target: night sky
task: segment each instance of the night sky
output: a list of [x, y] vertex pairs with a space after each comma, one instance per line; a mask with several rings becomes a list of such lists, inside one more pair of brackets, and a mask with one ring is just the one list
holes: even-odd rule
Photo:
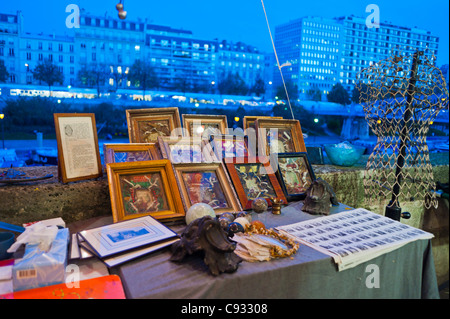
[[[166, 0], [162, 1], [146, 0], [124, 0], [125, 9], [128, 13], [128, 20], [148, 19], [150, 23], [158, 24], [192, 31], [195, 38], [210, 40], [217, 38], [220, 40], [241, 41], [257, 47], [264, 52], [272, 52], [272, 46], [265, 18], [261, 0], [229, 0], [225, 1], [209, 0]], [[440, 41], [437, 65], [449, 64], [449, 0], [439, 0], [416, 1], [408, 0], [350, 0], [342, 1], [328, 0], [316, 1], [294, 0], [263, 0], [273, 35], [276, 25], [305, 16], [318, 16], [329, 18], [347, 15], [353, 15], [365, 18], [370, 14], [365, 12], [366, 6], [370, 4], [377, 4], [380, 10], [380, 20], [407, 27], [417, 27], [427, 30], [440, 37]], [[65, 20], [68, 14], [65, 10], [68, 4], [76, 4], [90, 13], [101, 16], [106, 14], [116, 17], [117, 13], [115, 6], [120, 0], [15, 0], [11, 1], [1, 0], [0, 13], [16, 13], [17, 9], [23, 12], [25, 23], [25, 31], [35, 33], [40, 32], [62, 34], [71, 32], [65, 25]]]

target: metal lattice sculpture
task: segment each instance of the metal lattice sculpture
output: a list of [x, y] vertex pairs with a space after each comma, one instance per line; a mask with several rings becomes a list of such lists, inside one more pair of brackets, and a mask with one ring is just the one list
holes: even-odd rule
[[422, 51], [418, 51], [413, 55], [395, 54], [389, 58], [376, 63], [360, 72], [357, 87], [360, 94], [360, 101], [363, 107], [368, 125], [377, 137], [377, 142], [367, 164], [364, 179], [365, 196], [368, 203], [392, 195], [384, 215], [399, 220], [402, 215], [399, 202], [400, 197], [410, 200], [424, 200], [426, 209], [437, 205], [437, 200], [433, 191], [435, 186], [426, 138], [430, 126], [441, 109], [448, 108], [448, 89], [441, 71], [434, 66], [434, 55], [430, 59]]

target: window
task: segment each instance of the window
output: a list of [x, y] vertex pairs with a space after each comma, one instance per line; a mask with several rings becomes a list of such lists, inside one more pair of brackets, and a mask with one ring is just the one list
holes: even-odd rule
[[63, 50], [63, 44], [60, 43], [58, 46], [59, 51], [62, 52]]

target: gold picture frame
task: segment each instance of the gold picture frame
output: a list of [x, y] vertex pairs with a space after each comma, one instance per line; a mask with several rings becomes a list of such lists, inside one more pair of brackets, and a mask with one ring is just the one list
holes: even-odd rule
[[261, 116], [244, 116], [243, 123], [243, 128], [245, 133], [247, 129], [251, 128], [256, 129], [255, 127], [255, 123], [257, 119], [283, 119], [283, 117], [279, 117]]
[[168, 221], [181, 219], [185, 217], [185, 212], [183, 204], [179, 195], [179, 190], [172, 166], [169, 160], [155, 160], [151, 161], [115, 163], [107, 164], [107, 171], [113, 218], [114, 222], [132, 219], [149, 215], [158, 220], [163, 221]]
[[191, 136], [195, 137], [199, 136], [208, 139], [212, 135], [227, 134], [228, 130], [228, 126], [227, 119], [226, 115], [215, 115], [193, 114], [183, 114], [182, 117], [184, 132], [186, 136]]
[[[258, 145], [259, 154], [262, 155], [268, 156], [272, 153], [284, 153], [307, 152], [299, 120], [289, 119], [257, 119], [255, 123]], [[275, 133], [278, 136], [274, 136]]]
[[104, 160], [105, 164], [111, 163], [124, 162], [144, 161], [149, 160], [155, 160], [162, 159], [157, 143], [120, 143], [110, 144], [106, 143], [103, 145], [104, 153]]
[[173, 163], [206, 163], [217, 162], [218, 160], [215, 155], [211, 146], [208, 142], [200, 137], [160, 137], [158, 139], [158, 145], [162, 158], [168, 159]]
[[182, 136], [182, 131], [179, 111], [177, 107], [169, 107], [165, 108], [155, 108], [133, 109], [126, 109], [126, 116], [128, 128], [129, 139], [130, 143], [157, 143], [157, 136]]
[[193, 205], [199, 203], [205, 203], [211, 206], [217, 215], [227, 212], [234, 212], [241, 211], [242, 207], [232, 186], [231, 181], [222, 162], [216, 162], [214, 163], [197, 163], [191, 164], [183, 163], [173, 164], [175, 173], [186, 211]]
[[58, 157], [58, 178], [61, 182], [65, 183], [96, 178], [103, 176], [97, 133], [95, 118], [95, 114], [91, 113], [54, 113], [54, 119], [56, 134]]

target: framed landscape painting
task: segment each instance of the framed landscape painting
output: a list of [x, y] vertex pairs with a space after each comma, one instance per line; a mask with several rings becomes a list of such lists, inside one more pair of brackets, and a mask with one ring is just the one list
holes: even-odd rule
[[116, 144], [104, 144], [104, 156], [105, 164], [111, 163], [126, 162], [142, 161], [151, 160], [156, 160], [161, 159], [161, 155], [158, 148], [155, 143], [118, 143]]
[[184, 207], [180, 197], [178, 188], [172, 166], [169, 160], [155, 160], [153, 161], [114, 163], [107, 164], [107, 171], [113, 217], [114, 222], [132, 219], [149, 215], [159, 220], [173, 220], [183, 218], [185, 215]]
[[277, 178], [273, 170], [268, 157], [247, 157], [245, 158], [225, 158], [224, 161], [231, 179], [234, 186], [242, 207], [246, 210], [251, 209], [251, 207], [253, 200], [260, 197], [265, 199], [270, 207], [272, 205], [270, 198], [279, 198], [286, 202], [287, 202], [286, 198], [280, 186]]
[[182, 116], [184, 131], [188, 136], [196, 136], [205, 138], [209, 140], [210, 135], [215, 135], [226, 134], [228, 129], [227, 117], [224, 115], [214, 115], [192, 114], [183, 114]]
[[296, 153], [278, 153], [278, 174], [280, 183], [288, 201], [297, 200], [303, 200], [306, 196], [306, 192], [315, 179], [315, 176], [306, 152], [300, 152]]
[[126, 116], [128, 128], [129, 139], [130, 143], [156, 143], [159, 136], [182, 136], [182, 131], [179, 111], [177, 107], [168, 107], [166, 108], [156, 108], [134, 109], [130, 109], [126, 110]]
[[306, 148], [299, 120], [279, 119], [257, 119], [255, 123], [257, 132], [258, 148], [262, 153], [268, 156], [272, 153], [283, 153], [302, 152], [306, 152]]
[[54, 119], [56, 134], [58, 157], [58, 179], [64, 183], [101, 177], [103, 175], [99, 148], [95, 118], [95, 114], [91, 113], [54, 113]]
[[225, 168], [222, 162], [213, 163], [181, 164], [174, 164], [174, 169], [182, 196], [186, 211], [193, 205], [199, 203], [204, 203], [210, 205], [218, 215], [225, 212], [236, 212], [242, 210], [240, 203], [232, 186]]

